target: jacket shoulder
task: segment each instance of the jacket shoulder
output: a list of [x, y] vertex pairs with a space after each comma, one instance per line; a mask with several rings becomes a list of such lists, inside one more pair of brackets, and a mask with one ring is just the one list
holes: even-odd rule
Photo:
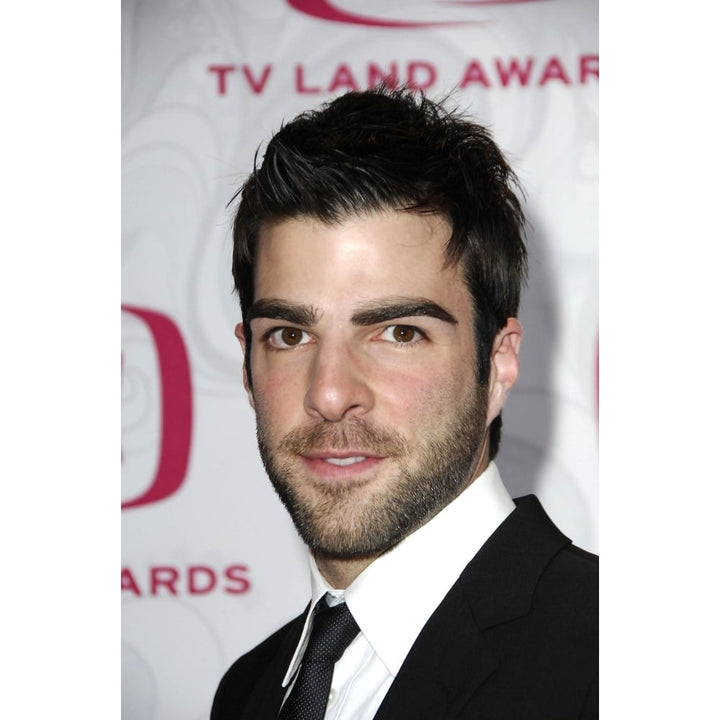
[[[510, 526], [503, 545], [512, 554], [504, 555], [498, 550], [498, 568], [503, 560], [509, 575], [514, 575], [514, 582], [508, 582], [507, 591], [502, 597], [506, 607], [514, 609], [515, 617], [485, 628], [483, 636], [493, 648], [499, 667], [486, 686], [488, 690], [513, 686], [517, 692], [509, 696], [485, 697], [488, 703], [499, 702], [494, 709], [496, 717], [596, 718], [599, 653], [599, 558], [571, 543], [548, 518], [536, 500], [520, 504], [517, 527]], [[519, 593], [515, 597], [511, 591], [512, 586]]]
[[535, 578], [533, 587], [528, 587], [531, 599], [524, 623], [528, 639], [536, 638], [541, 644], [560, 649], [565, 647], [566, 656], [576, 655], [576, 664], [582, 655], [591, 666], [597, 667], [599, 611], [599, 560], [598, 556], [576, 546], [560, 532], [543, 510], [535, 497], [518, 506], [528, 512], [529, 523], [535, 523], [534, 543], [527, 542], [526, 551], [536, 569], [527, 576]]
[[[550, 599], [555, 610], [568, 611], [575, 607], [575, 614], [581, 611], [589, 620], [594, 620], [593, 631], [597, 631], [597, 622], [599, 610], [599, 560], [598, 556], [569, 543], [549, 563], [539, 581], [537, 591], [537, 600], [547, 597]], [[566, 600], [561, 603], [561, 597]]]

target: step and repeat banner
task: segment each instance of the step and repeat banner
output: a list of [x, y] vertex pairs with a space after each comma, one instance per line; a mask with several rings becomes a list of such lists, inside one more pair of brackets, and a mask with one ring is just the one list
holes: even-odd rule
[[[197, 720], [207, 717], [216, 685], [228, 664], [302, 609], [309, 596], [305, 551], [263, 472], [255, 442], [254, 418], [242, 386], [242, 354], [232, 331], [240, 316], [231, 281], [230, 200], [251, 167], [257, 149], [285, 120], [338, 94], [385, 81], [410, 84], [437, 98], [453, 92], [454, 102], [491, 128], [526, 189], [531, 278], [519, 314], [525, 329], [520, 380], [504, 411], [505, 428], [498, 466], [513, 496], [536, 492], [558, 526], [580, 546], [597, 552], [597, 452], [598, 312], [597, 283], [598, 167], [598, 9], [596, 0], [419, 0], [412, 2], [369, 0], [122, 0], [122, 714], [123, 720]], [[428, 584], [441, 558], [427, 558]]]

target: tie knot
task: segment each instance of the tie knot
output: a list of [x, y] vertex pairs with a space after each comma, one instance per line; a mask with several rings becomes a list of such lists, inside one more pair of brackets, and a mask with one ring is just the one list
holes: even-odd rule
[[308, 646], [303, 659], [303, 663], [325, 663], [334, 664], [342, 655], [347, 647], [359, 632], [359, 628], [345, 602], [329, 608], [323, 597], [317, 604], [313, 620], [313, 626]]

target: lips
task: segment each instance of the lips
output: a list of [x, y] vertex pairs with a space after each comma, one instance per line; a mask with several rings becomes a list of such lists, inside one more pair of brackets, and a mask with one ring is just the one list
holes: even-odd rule
[[350, 484], [362, 484], [375, 478], [381, 469], [407, 455], [408, 449], [403, 436], [395, 430], [379, 427], [364, 418], [352, 418], [340, 424], [319, 422], [309, 427], [295, 428], [282, 438], [276, 451], [285, 458], [291, 458], [302, 465], [308, 477], [323, 482]]
[[333, 478], [347, 477], [360, 474], [373, 469], [385, 459], [383, 457], [373, 456], [354, 451], [349, 453], [318, 452], [307, 455], [300, 455], [304, 463], [314, 474], [324, 477]]

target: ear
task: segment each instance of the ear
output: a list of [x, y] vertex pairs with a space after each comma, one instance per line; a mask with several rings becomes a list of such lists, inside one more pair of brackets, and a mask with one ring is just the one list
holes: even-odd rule
[[246, 340], [244, 331], [244, 327], [242, 323], [238, 323], [235, 328], [235, 334], [241, 346], [244, 357], [243, 366], [243, 385], [247, 393], [249, 402], [252, 408], [255, 409], [255, 405], [253, 393], [249, 381], [247, 371], [247, 365], [249, 362], [246, 351]]
[[488, 392], [488, 408], [486, 426], [490, 424], [499, 414], [504, 404], [508, 391], [514, 386], [519, 374], [519, 354], [523, 332], [522, 326], [516, 318], [508, 318], [506, 324], [497, 334], [494, 339], [490, 359], [491, 365]]

